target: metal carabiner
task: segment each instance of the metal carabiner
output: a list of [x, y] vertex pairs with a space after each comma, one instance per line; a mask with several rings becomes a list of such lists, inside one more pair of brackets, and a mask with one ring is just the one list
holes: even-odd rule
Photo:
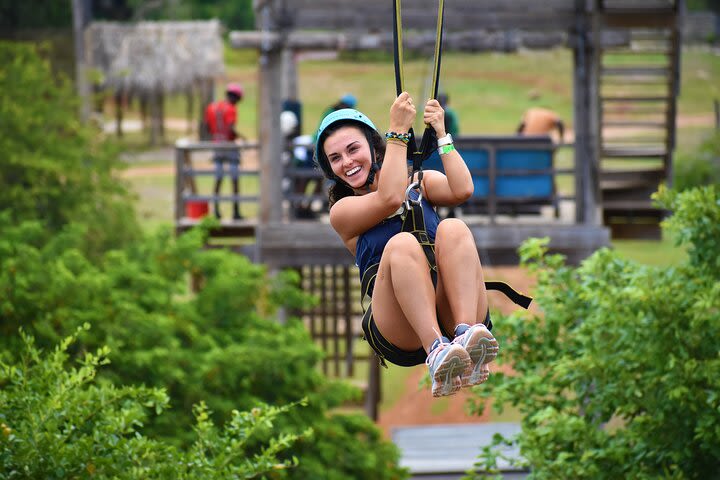
[[[415, 181], [410, 184], [407, 188], [405, 194], [405, 201], [406, 209], [409, 210], [411, 201], [415, 202], [419, 204], [423, 198], [421, 182], [419, 181]], [[418, 189], [419, 195], [417, 201], [410, 199], [410, 192], [414, 189]]]

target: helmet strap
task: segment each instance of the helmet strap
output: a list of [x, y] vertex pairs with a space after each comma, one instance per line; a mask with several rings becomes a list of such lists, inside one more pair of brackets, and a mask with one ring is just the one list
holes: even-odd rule
[[375, 150], [373, 144], [372, 134], [367, 129], [363, 129], [369, 146], [371, 162], [370, 172], [369, 173], [364, 186], [369, 193], [370, 189], [370, 185], [374, 182], [376, 172], [380, 169], [379, 168], [375, 154]]

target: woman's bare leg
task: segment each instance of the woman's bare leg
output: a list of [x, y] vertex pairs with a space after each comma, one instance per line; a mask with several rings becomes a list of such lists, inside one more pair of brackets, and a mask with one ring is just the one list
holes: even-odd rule
[[465, 223], [457, 219], [445, 219], [438, 226], [435, 248], [438, 274], [437, 305], [443, 327], [448, 333], [453, 333], [456, 326], [463, 323], [470, 325], [484, 321], [488, 306], [487, 294], [485, 289], [484, 278], [480, 261], [476, 246], [471, 232]]
[[411, 351], [423, 347], [428, 353], [433, 342], [441, 336], [435, 308], [435, 293], [424, 253], [416, 239], [410, 233], [399, 233], [390, 239], [384, 250], [375, 282], [372, 300], [373, 316], [379, 330], [385, 338], [400, 349]]

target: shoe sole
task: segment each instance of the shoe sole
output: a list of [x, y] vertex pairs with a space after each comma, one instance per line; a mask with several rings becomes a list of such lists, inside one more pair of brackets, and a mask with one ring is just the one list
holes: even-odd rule
[[432, 395], [435, 397], [447, 396], [455, 394], [461, 388], [462, 384], [460, 377], [471, 365], [471, 360], [465, 349], [458, 345], [453, 345], [450, 349], [433, 375]]
[[462, 382], [463, 386], [470, 386], [484, 383], [489, 378], [489, 371], [482, 371], [482, 366], [492, 362], [497, 356], [499, 352], [499, 346], [497, 341], [490, 331], [485, 328], [478, 328], [473, 331], [472, 337], [467, 342], [471, 347], [466, 347], [471, 359], [471, 367], [466, 370], [462, 377]]

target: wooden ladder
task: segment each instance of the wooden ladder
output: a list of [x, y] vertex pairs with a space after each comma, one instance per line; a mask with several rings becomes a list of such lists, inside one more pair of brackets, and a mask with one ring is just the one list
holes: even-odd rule
[[614, 238], [661, 238], [659, 224], [665, 213], [652, 205], [651, 194], [657, 190], [659, 183], [672, 179], [672, 156], [675, 144], [676, 126], [676, 100], [679, 88], [682, 0], [598, 0], [601, 32], [604, 40], [600, 56], [600, 179], [604, 224], [610, 228]]

